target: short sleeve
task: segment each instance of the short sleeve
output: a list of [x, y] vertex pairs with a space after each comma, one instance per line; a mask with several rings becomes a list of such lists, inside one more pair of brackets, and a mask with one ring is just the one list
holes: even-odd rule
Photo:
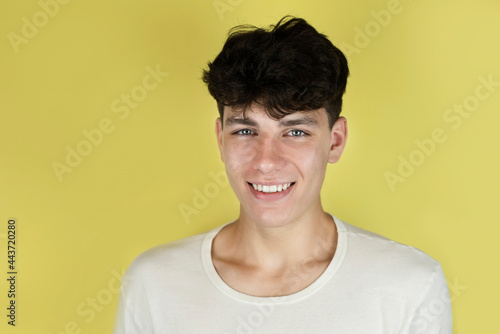
[[440, 265], [437, 265], [433, 277], [430, 281], [429, 287], [424, 293], [422, 302], [419, 305], [411, 322], [408, 334], [452, 334], [452, 318], [450, 294], [444, 274]]

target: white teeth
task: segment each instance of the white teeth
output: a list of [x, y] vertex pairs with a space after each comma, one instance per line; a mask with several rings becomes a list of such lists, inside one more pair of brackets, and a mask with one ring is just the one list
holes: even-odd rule
[[251, 184], [255, 190], [266, 193], [271, 193], [280, 192], [285, 190], [292, 185], [289, 183], [287, 184], [271, 185]]

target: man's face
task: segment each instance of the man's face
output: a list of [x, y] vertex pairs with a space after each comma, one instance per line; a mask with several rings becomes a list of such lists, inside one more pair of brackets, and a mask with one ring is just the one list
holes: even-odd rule
[[331, 130], [329, 127], [327, 114], [324, 108], [313, 111], [297, 112], [277, 120], [271, 119], [260, 105], [254, 104], [246, 113], [246, 118], [240, 113], [235, 112], [229, 107], [225, 107], [223, 121], [219, 117], [216, 122], [216, 132], [222, 160], [225, 164], [228, 179], [241, 204], [240, 219], [249, 220], [263, 226], [281, 226], [301, 220], [313, 219], [322, 211], [320, 197], [320, 192], [324, 178], [327, 164], [337, 162], [343, 150], [347, 135], [346, 118], [340, 117]]

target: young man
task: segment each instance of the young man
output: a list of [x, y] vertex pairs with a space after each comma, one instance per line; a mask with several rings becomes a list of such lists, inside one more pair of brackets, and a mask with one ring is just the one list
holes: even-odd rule
[[339, 116], [348, 74], [347, 62], [344, 56], [327, 38], [301, 19], [286, 17], [270, 30], [244, 26], [232, 31], [221, 52], [204, 73], [203, 78], [217, 103], [220, 115], [216, 122], [216, 136], [229, 181], [240, 202], [240, 215], [236, 220], [208, 232], [150, 249], [136, 258], [123, 277], [114, 334], [191, 333], [315, 333], [384, 333], [435, 333], [452, 334], [450, 299], [445, 279], [439, 263], [420, 251], [350, 225], [322, 210], [320, 194], [327, 164], [339, 161], [347, 139], [346, 119]]

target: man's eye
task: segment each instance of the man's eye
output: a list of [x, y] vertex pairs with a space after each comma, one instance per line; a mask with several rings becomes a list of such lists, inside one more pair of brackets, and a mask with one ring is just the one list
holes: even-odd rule
[[252, 130], [248, 129], [243, 129], [236, 131], [235, 134], [242, 135], [249, 135], [253, 134]]
[[289, 132], [291, 136], [297, 137], [306, 135], [306, 133], [302, 130], [294, 129]]

